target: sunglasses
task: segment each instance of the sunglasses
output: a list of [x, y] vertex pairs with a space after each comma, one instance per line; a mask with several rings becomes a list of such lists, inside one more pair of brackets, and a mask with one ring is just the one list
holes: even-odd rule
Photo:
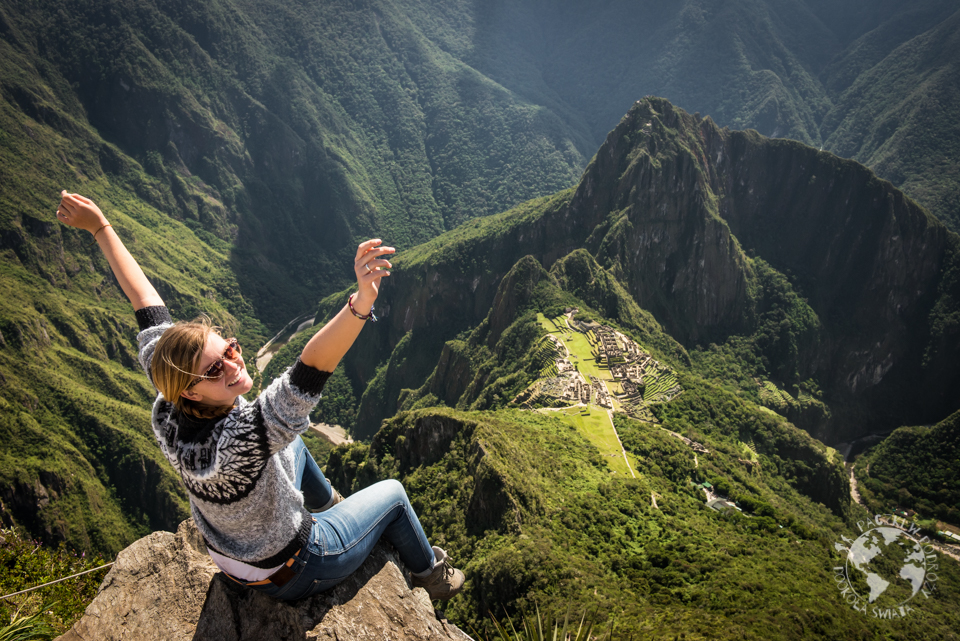
[[229, 338], [225, 349], [221, 358], [213, 363], [204, 374], [198, 377], [188, 387], [192, 387], [204, 380], [220, 380], [224, 375], [224, 359], [234, 361], [242, 354], [242, 348], [240, 347], [236, 338]]

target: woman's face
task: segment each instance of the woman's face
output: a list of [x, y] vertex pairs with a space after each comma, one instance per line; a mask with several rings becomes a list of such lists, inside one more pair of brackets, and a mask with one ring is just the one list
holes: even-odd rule
[[223, 337], [211, 332], [207, 338], [197, 371], [198, 375], [205, 374], [215, 362], [222, 359], [224, 375], [218, 379], [205, 379], [198, 382], [186, 391], [200, 396], [200, 398], [188, 397], [201, 403], [215, 406], [232, 404], [238, 396], [249, 392], [252, 388], [253, 382], [246, 369], [244, 360], [238, 353], [234, 359], [224, 358], [228, 343]]

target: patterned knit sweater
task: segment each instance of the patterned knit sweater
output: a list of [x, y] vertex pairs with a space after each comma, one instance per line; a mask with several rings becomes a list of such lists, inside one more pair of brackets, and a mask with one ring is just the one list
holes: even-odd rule
[[[295, 463], [290, 444], [309, 427], [309, 413], [319, 400], [321, 391], [330, 374], [308, 366], [299, 361], [274, 381], [252, 403], [238, 397], [238, 405], [224, 418], [207, 420], [197, 419], [177, 411], [162, 395], [158, 395], [153, 407], [152, 426], [163, 453], [181, 478], [188, 492], [192, 518], [210, 548], [223, 555], [259, 568], [272, 568], [282, 564], [306, 543], [311, 527], [311, 515], [304, 509], [302, 493], [295, 489]], [[152, 382], [151, 364], [156, 345], [164, 331], [173, 325], [166, 306], [146, 307], [135, 312], [141, 331], [138, 336], [140, 362]]]

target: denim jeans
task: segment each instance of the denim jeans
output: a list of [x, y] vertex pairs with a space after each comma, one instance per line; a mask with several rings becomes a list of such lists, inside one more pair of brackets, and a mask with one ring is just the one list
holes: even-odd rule
[[[312, 514], [314, 520], [308, 542], [294, 558], [294, 577], [281, 587], [271, 584], [249, 587], [281, 600], [295, 600], [329, 589], [346, 579], [366, 560], [381, 535], [395, 547], [402, 561], [412, 573], [421, 573], [433, 567], [436, 558], [401, 483], [394, 480], [386, 480], [360, 491], [321, 513]], [[332, 496], [332, 488], [299, 437], [294, 444], [296, 451], [296, 486], [304, 493], [304, 503], [307, 509], [318, 509], [328, 503]]]

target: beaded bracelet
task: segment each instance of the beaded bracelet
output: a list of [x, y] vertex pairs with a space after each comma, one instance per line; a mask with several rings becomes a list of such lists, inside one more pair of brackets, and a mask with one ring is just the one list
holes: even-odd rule
[[369, 314], [363, 315], [356, 311], [353, 305], [353, 300], [357, 293], [352, 293], [348, 299], [348, 305], [350, 310], [353, 315], [359, 319], [366, 321], [377, 322], [378, 318], [374, 315], [372, 304]]

